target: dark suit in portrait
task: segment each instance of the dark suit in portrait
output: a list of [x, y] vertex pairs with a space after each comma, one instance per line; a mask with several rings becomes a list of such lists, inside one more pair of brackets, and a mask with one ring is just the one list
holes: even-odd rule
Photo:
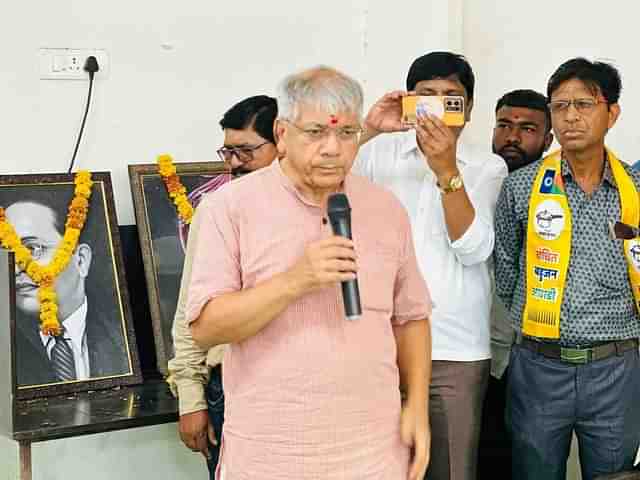
[[[86, 319], [86, 340], [89, 359], [90, 379], [121, 375], [130, 373], [130, 369], [122, 329], [119, 324], [119, 318], [111, 318], [106, 314], [98, 309], [97, 303], [88, 299], [88, 309]], [[16, 355], [17, 385], [22, 386], [39, 385], [60, 382], [55, 376], [37, 327], [34, 322], [33, 327], [27, 329], [19, 328], [16, 337], [17, 348]]]

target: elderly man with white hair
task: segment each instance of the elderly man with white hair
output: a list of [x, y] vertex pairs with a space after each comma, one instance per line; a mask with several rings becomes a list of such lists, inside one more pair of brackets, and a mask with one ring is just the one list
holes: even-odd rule
[[[280, 160], [208, 194], [198, 207], [194, 221], [200, 227], [197, 239], [190, 243], [187, 254], [192, 260], [186, 312], [194, 340], [205, 349], [218, 344], [231, 344], [224, 358], [225, 420], [218, 478], [225, 480], [324, 479], [422, 479], [428, 462], [430, 435], [425, 396], [430, 377], [430, 295], [416, 263], [408, 215], [393, 194], [350, 172], [361, 136], [362, 90], [357, 82], [330, 67], [318, 67], [287, 76], [280, 85], [276, 134]], [[333, 234], [327, 220], [327, 198], [337, 192], [346, 194], [351, 206], [353, 241]], [[358, 278], [363, 314], [358, 320], [346, 320], [339, 283]]]

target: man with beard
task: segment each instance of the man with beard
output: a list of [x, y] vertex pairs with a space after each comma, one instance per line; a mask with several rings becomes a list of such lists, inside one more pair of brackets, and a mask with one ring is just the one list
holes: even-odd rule
[[[514, 90], [503, 95], [496, 104], [496, 123], [493, 131], [492, 150], [504, 159], [510, 173], [541, 158], [553, 141], [550, 114], [545, 96], [533, 90]], [[514, 331], [511, 325], [507, 311], [499, 300], [494, 300], [491, 318], [491, 373], [484, 405], [479, 453], [478, 473], [481, 478], [496, 473], [496, 465], [492, 452], [497, 452], [502, 459], [507, 452], [510, 459], [511, 445], [504, 419], [506, 390], [506, 372], [511, 346], [514, 341]], [[510, 476], [510, 466], [504, 463], [505, 473]]]
[[498, 100], [496, 107], [496, 122], [493, 135], [493, 152], [501, 156], [505, 161], [510, 173], [541, 158], [543, 153], [548, 149], [553, 140], [550, 116], [546, 96], [532, 90], [515, 90], [506, 94]]
[[[515, 90], [506, 94], [498, 100], [496, 107], [496, 122], [493, 133], [492, 146], [492, 151], [502, 157], [506, 163], [509, 173], [539, 160], [554, 140], [551, 130], [551, 119], [546, 97], [539, 93], [532, 90]], [[507, 367], [510, 348], [513, 341], [513, 331], [508, 318], [508, 314], [501, 303], [494, 301], [492, 316], [491, 336], [492, 358], [491, 375], [497, 379], [501, 379]], [[500, 391], [505, 391], [503, 385]]]
[[[191, 266], [185, 257], [181, 289], [173, 325], [175, 356], [169, 363], [169, 384], [179, 400], [179, 432], [183, 443], [194, 452], [200, 452], [206, 457], [211, 479], [214, 474], [219, 453], [219, 446], [224, 418], [224, 394], [222, 389], [221, 366], [224, 346], [215, 347], [208, 351], [197, 346], [193, 340], [184, 316], [184, 283], [189, 280]], [[224, 145], [216, 152], [231, 170], [233, 177], [269, 166], [276, 157], [277, 152], [274, 138], [273, 127], [277, 112], [277, 100], [264, 94], [245, 99], [231, 107], [219, 122], [224, 132]], [[194, 207], [200, 202], [205, 194], [213, 191], [229, 181], [232, 176], [218, 175], [189, 194], [189, 199]], [[188, 230], [191, 238], [198, 235], [192, 223], [190, 231], [187, 225], [181, 225], [180, 234], [185, 245]]]

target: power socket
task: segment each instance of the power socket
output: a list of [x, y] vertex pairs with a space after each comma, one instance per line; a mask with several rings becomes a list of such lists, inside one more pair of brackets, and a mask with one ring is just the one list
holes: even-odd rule
[[103, 49], [80, 49], [58, 48], [41, 48], [39, 51], [40, 79], [47, 80], [88, 80], [89, 76], [83, 68], [87, 58], [92, 55], [96, 57], [100, 68], [95, 77], [103, 79], [108, 78], [109, 68], [109, 57], [107, 51]]

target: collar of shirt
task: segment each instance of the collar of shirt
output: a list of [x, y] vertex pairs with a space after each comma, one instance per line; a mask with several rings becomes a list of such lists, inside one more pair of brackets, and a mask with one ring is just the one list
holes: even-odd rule
[[[86, 327], [87, 303], [87, 298], [85, 297], [81, 306], [68, 317], [63, 322], [64, 331], [63, 338], [70, 340], [73, 344], [75, 352], [83, 352], [83, 341]], [[50, 345], [48, 345], [52, 337], [51, 337], [40, 332], [41, 341], [46, 348], [49, 349]]]
[[[611, 186], [617, 190], [617, 185], [613, 176], [609, 160], [605, 161], [604, 169], [602, 177], [601, 185], [606, 182]], [[574, 180], [573, 174], [569, 165], [567, 161], [563, 157], [561, 160], [561, 174], [564, 179], [569, 179]]]
[[[292, 180], [285, 174], [280, 163], [280, 158], [279, 160], [274, 161], [271, 166], [266, 168], [272, 168], [274, 172], [278, 177], [281, 183], [285, 189], [294, 195], [303, 203], [308, 206], [316, 208], [320, 208], [324, 211], [326, 210], [326, 206], [321, 206], [306, 198], [294, 184]], [[338, 191], [347, 194], [349, 193], [349, 188], [350, 182], [349, 175], [348, 173]]]

